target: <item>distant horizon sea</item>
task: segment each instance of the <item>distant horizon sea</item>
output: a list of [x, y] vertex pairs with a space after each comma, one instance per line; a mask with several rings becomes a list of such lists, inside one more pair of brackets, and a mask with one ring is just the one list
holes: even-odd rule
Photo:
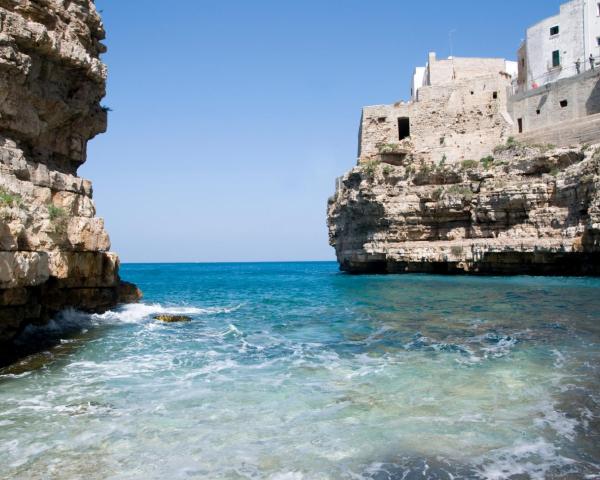
[[[47, 325], [28, 327], [23, 338], [56, 338], [58, 346], [36, 356], [36, 369], [19, 365], [0, 369], [0, 478], [35, 479], [270, 479], [274, 480], [553, 479], [600, 479], [600, 278], [532, 277], [489, 277], [418, 275], [350, 275], [340, 272], [335, 261], [292, 262], [122, 263], [121, 277], [138, 285], [145, 294], [141, 303], [124, 305], [102, 314], [87, 314], [72, 310], [61, 313]], [[189, 315], [189, 322], [161, 323], [155, 315]]]

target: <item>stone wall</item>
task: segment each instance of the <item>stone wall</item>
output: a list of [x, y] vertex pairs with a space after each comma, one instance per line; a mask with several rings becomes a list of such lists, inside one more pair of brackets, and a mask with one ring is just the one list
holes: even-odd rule
[[600, 113], [600, 69], [589, 71], [577, 76], [566, 78], [539, 88], [520, 93], [510, 97], [508, 104], [508, 110], [516, 126], [521, 118], [523, 133], [550, 127], [556, 127], [559, 123], [573, 120]]
[[[360, 130], [359, 151], [360, 162], [381, 158], [381, 153], [400, 152], [400, 156], [406, 152], [405, 162], [423, 161], [437, 163], [443, 162], [451, 163], [469, 159], [477, 160], [489, 154], [495, 146], [504, 142], [514, 129], [507, 111], [507, 92], [511, 79], [505, 74], [496, 73], [442, 85], [427, 86], [419, 88], [419, 100], [415, 102], [400, 103], [365, 107], [362, 113]], [[410, 137], [400, 141], [398, 118], [408, 118], [410, 126]]]
[[60, 310], [69, 306], [92, 311], [100, 311], [111, 307], [120, 301], [140, 298], [138, 290], [119, 281], [117, 255], [109, 252], [110, 244], [102, 219], [95, 217], [91, 182], [77, 176], [77, 169], [86, 159], [87, 141], [106, 129], [107, 111], [99, 104], [105, 93], [106, 69], [98, 57], [105, 49], [101, 42], [105, 34], [92, 0], [0, 0], [0, 343], [10, 341], [27, 323], [44, 321]]

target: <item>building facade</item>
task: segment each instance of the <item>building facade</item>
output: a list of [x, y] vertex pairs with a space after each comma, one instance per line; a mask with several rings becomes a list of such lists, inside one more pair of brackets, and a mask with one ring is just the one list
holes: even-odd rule
[[551, 83], [561, 79], [577, 75], [592, 68], [590, 61], [590, 54], [595, 68], [599, 68], [600, 58], [600, 1], [594, 0], [573, 0], [562, 5], [558, 14], [547, 18], [528, 28], [525, 39], [518, 51], [518, 62], [517, 91], [521, 92]]
[[429, 53], [427, 67], [418, 67], [413, 78], [412, 101], [363, 107], [359, 137], [359, 160], [364, 162], [375, 159], [394, 164], [418, 161], [437, 163], [452, 163], [468, 159], [479, 159], [489, 153], [493, 147], [503, 142], [515, 129], [507, 110], [508, 98], [513, 77], [506, 69], [516, 73], [516, 63], [496, 58], [453, 58], [437, 60], [435, 53]]

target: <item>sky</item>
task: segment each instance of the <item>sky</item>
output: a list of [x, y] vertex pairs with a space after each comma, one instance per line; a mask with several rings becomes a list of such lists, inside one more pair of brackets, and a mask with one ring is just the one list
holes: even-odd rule
[[450, 55], [450, 30], [454, 55], [514, 58], [527, 26], [558, 12], [559, 0], [505, 0], [498, 2], [467, 0], [415, 2], [384, 0], [96, 0], [106, 28], [108, 52], [102, 56], [110, 71], [105, 105], [110, 107], [108, 131], [89, 142], [88, 161], [78, 173], [92, 180], [98, 215], [104, 217], [115, 250], [124, 262], [186, 262], [334, 260], [334, 249], [329, 246], [326, 223], [327, 198], [334, 193], [335, 179], [356, 164], [357, 136], [361, 106], [408, 100], [413, 67], [425, 64], [428, 50], [437, 52], [439, 59]]

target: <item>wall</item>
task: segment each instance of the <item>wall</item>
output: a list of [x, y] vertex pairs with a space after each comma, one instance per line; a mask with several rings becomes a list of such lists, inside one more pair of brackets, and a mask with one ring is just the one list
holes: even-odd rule
[[[523, 133], [543, 128], [553, 127], [558, 123], [573, 120], [595, 114], [600, 112], [600, 70], [586, 72], [578, 76], [563, 79], [548, 85], [512, 96], [509, 100], [508, 109], [516, 124], [520, 117], [523, 122]], [[567, 107], [561, 107], [560, 102], [567, 100]]]
[[[419, 90], [419, 102], [413, 102], [365, 107], [362, 115], [360, 133], [360, 160], [380, 159], [381, 147], [385, 145], [410, 154], [413, 160], [423, 160], [438, 163], [443, 160], [450, 163], [468, 159], [479, 159], [490, 154], [493, 148], [504, 141], [506, 137], [512, 133], [513, 126], [506, 110], [507, 102], [507, 92], [511, 79], [506, 75], [497, 73], [468, 80], [457, 81], [452, 84], [425, 86]], [[410, 138], [400, 141], [398, 133], [398, 117], [410, 117]]]
[[442, 85], [450, 83], [456, 80], [463, 80], [470, 79], [476, 76], [490, 75], [505, 71], [506, 64], [504, 59], [494, 58], [469, 58], [455, 57], [452, 58], [430, 62], [428, 66], [429, 76], [429, 85]]

